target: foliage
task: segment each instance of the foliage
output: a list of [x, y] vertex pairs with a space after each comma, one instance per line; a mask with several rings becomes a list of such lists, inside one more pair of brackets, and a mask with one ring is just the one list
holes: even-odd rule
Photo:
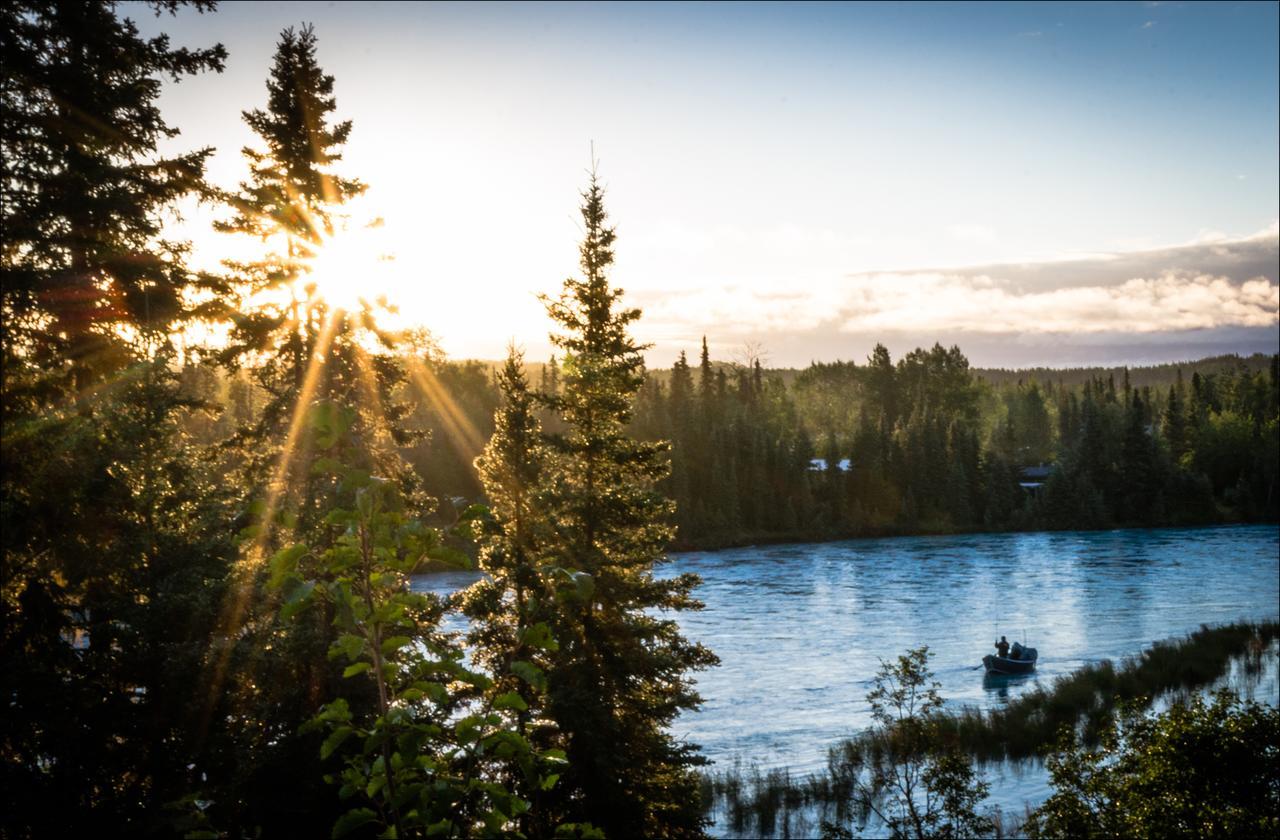
[[[641, 351], [628, 332], [640, 311], [620, 307], [621, 290], [610, 286], [606, 273], [613, 260], [614, 229], [607, 224], [602, 188], [593, 173], [581, 206], [585, 235], [580, 248], [582, 279], [566, 279], [560, 298], [543, 300], [562, 332], [551, 337], [564, 354], [561, 391], [540, 398], [562, 422], [564, 431], [550, 436], [539, 510], [554, 527], [539, 553], [553, 560], [557, 604], [547, 621], [558, 648], [547, 652], [548, 713], [562, 735], [570, 764], [553, 807], [571, 822], [589, 822], [611, 835], [682, 836], [701, 834], [703, 822], [697, 802], [698, 782], [692, 768], [703, 762], [692, 745], [679, 743], [668, 730], [677, 713], [700, 703], [688, 671], [717, 663], [712, 652], [683, 638], [670, 612], [701, 607], [691, 594], [699, 579], [691, 575], [659, 580], [652, 571], [664, 558], [673, 532], [667, 522], [674, 506], [655, 487], [667, 473], [666, 444], [637, 442], [628, 431], [634, 397], [643, 382]], [[497, 511], [510, 522], [512, 509]]]
[[[0, 721], [0, 783], [6, 794], [0, 834], [11, 836], [101, 833], [104, 824], [140, 836], [167, 832], [164, 803], [187, 792], [193, 766], [203, 763], [206, 739], [189, 705], [200, 684], [233, 549], [227, 524], [233, 518], [226, 494], [178, 422], [190, 406], [177, 381], [172, 332], [203, 314], [197, 298], [221, 287], [187, 266], [188, 244], [164, 239], [163, 222], [181, 198], [209, 195], [203, 169], [211, 148], [168, 157], [159, 147], [177, 134], [157, 108], [162, 81], [223, 68], [224, 48], [173, 48], [165, 35], [145, 40], [114, 3], [15, 2], [0, 8], [4, 66], [0, 84], [0, 347], [3, 359], [0, 441], [0, 583], [4, 620], [0, 633], [0, 664], [5, 674], [5, 712]], [[176, 13], [181, 3], [158, 3], [154, 11]]]
[[[664, 486], [677, 503], [678, 545], [710, 547], [754, 541], [950, 531], [1170, 525], [1280, 519], [1280, 393], [1275, 364], [1235, 362], [1215, 370], [1196, 364], [1190, 392], [1174, 378], [1138, 388], [1119, 380], [1072, 372], [1061, 381], [996, 377], [995, 384], [977, 378], [958, 348], [916, 349], [894, 364], [887, 349], [878, 345], [865, 363], [817, 363], [795, 374], [718, 364], [706, 354], [695, 375], [682, 354], [669, 373], [650, 371], [638, 395], [633, 427], [641, 438], [672, 441], [672, 471]], [[1136, 379], [1150, 383], [1151, 375], [1138, 369]]]
[[992, 834], [992, 820], [978, 813], [978, 805], [986, 796], [989, 785], [978, 779], [967, 757], [940, 738], [937, 722], [943, 703], [928, 667], [929, 650], [923, 646], [897, 658], [897, 663], [883, 662], [867, 700], [871, 708], [875, 732], [880, 736], [870, 750], [855, 742], [847, 742], [831, 756], [832, 776], [845, 782], [867, 811], [875, 814], [894, 837], [974, 837]]
[[[319, 757], [341, 756], [342, 769], [328, 778], [340, 785], [339, 796], [351, 806], [333, 825], [335, 838], [372, 823], [382, 836], [461, 836], [515, 832], [515, 821], [529, 809], [529, 802], [514, 795], [489, 772], [494, 762], [522, 767], [534, 789], [553, 788], [564, 754], [534, 751], [513, 722], [528, 705], [518, 692], [486, 693], [493, 681], [463, 666], [463, 653], [455, 638], [440, 632], [438, 625], [447, 605], [440, 597], [411, 591], [408, 577], [424, 558], [469, 565], [468, 560], [442, 545], [438, 534], [409, 513], [393, 483], [337, 463], [321, 461], [318, 466], [334, 475], [349, 506], [331, 509], [325, 520], [340, 536], [325, 550], [313, 553], [300, 543], [280, 551], [271, 561], [271, 585], [283, 594], [282, 616], [290, 619], [318, 601], [327, 606], [339, 634], [330, 647], [329, 658], [345, 663], [344, 679], [366, 681], [376, 689], [376, 705], [366, 711], [361, 700], [340, 696], [327, 702], [308, 726], [326, 732]], [[327, 425], [322, 412], [317, 425]]]
[[1210, 702], [1198, 696], [1159, 715], [1148, 715], [1139, 703], [1124, 707], [1114, 725], [1105, 731], [1100, 748], [1093, 750], [1078, 744], [1069, 730], [1064, 730], [1062, 743], [1048, 761], [1054, 794], [1030, 815], [1024, 828], [1031, 837], [1159, 837], [1271, 836], [1280, 830], [1280, 710], [1236, 698], [1230, 691], [1221, 691]]
[[[536, 747], [563, 755], [561, 740], [547, 718], [547, 671], [550, 655], [559, 648], [546, 621], [557, 607], [554, 569], [546, 568], [545, 550], [552, 530], [543, 510], [543, 470], [547, 457], [536, 406], [518, 351], [513, 348], [498, 377], [503, 401], [495, 417], [495, 431], [477, 464], [493, 512], [480, 533], [480, 564], [488, 575], [460, 595], [462, 609], [474, 622], [469, 638], [474, 660], [493, 676], [485, 695], [491, 703], [506, 697], [515, 707], [515, 731]], [[547, 804], [547, 785], [526, 761], [509, 761], [498, 771], [507, 788], [531, 805], [517, 822], [528, 836], [550, 836], [562, 818]]]
[[[133, 22], [117, 16], [115, 2], [6, 2], [0, 13], [0, 41], [4, 48], [3, 82], [0, 86], [0, 224], [4, 231], [0, 280], [7, 412], [31, 409], [64, 390], [75, 394], [146, 355], [145, 346], [128, 340], [146, 333], [152, 344], [165, 342], [171, 329], [196, 314], [189, 294], [221, 288], [217, 282], [186, 267], [187, 244], [163, 239], [164, 214], [182, 197], [209, 195], [203, 172], [212, 147], [168, 158], [159, 154], [158, 145], [179, 133], [162, 118], [157, 104], [163, 75], [175, 80], [222, 67], [227, 54], [221, 45], [200, 49], [172, 48], [166, 35], [144, 40]], [[175, 13], [179, 3], [155, 5]], [[212, 9], [213, 3], [197, 3], [197, 10]]]
[[330, 502], [323, 477], [311, 473], [308, 453], [317, 445], [298, 413], [319, 400], [346, 407], [361, 432], [348, 438], [358, 444], [338, 455], [346, 462], [397, 481], [402, 492], [413, 494], [419, 484], [397, 449], [417, 439], [404, 422], [411, 408], [399, 395], [406, 378], [405, 361], [391, 350], [403, 350], [407, 337], [378, 328], [374, 304], [364, 303], [361, 312], [348, 314], [322, 296], [308, 277], [330, 240], [341, 235], [343, 207], [366, 186], [332, 171], [352, 127], [350, 121], [331, 123], [334, 77], [323, 72], [316, 61], [317, 37], [310, 26], [282, 31], [267, 84], [268, 108], [244, 111], [243, 117], [263, 146], [243, 150], [251, 175], [229, 199], [235, 213], [216, 228], [261, 240], [267, 248], [258, 260], [227, 262], [239, 299], [230, 313], [231, 337], [219, 358], [234, 369], [245, 367], [266, 397], [263, 406], [229, 443], [248, 486], [266, 489], [272, 512], [283, 509], [298, 518], [303, 533], [316, 526]]
[[91, 402], [4, 423], [0, 529], [3, 539], [0, 580], [5, 619], [0, 634], [0, 664], [5, 674], [5, 713], [0, 719], [0, 784], [7, 793], [0, 828], [4, 836], [94, 834], [107, 824], [137, 835], [165, 834], [163, 804], [186, 794], [194, 774], [206, 770], [209, 743], [191, 707], [207, 677], [206, 656], [215, 643], [218, 610], [235, 550], [225, 525], [234, 515], [227, 495], [178, 424], [184, 405], [168, 356], [121, 371]]

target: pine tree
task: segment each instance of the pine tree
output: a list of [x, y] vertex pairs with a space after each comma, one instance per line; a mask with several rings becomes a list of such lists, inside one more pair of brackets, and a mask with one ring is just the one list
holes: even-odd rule
[[610, 286], [607, 273], [613, 261], [614, 228], [607, 224], [603, 189], [593, 171], [581, 208], [585, 237], [580, 248], [582, 279], [568, 278], [558, 299], [543, 298], [549, 313], [562, 331], [551, 338], [563, 352], [563, 392], [550, 403], [566, 422], [566, 432], [552, 439], [554, 455], [547, 485], [547, 510], [558, 531], [548, 553], [560, 559], [566, 593], [551, 627], [560, 649], [551, 655], [548, 671], [549, 711], [567, 741], [570, 764], [561, 798], [567, 813], [602, 828], [610, 836], [690, 836], [702, 833], [698, 780], [692, 769], [703, 762], [695, 748], [674, 739], [667, 729], [678, 712], [699, 705], [688, 671], [712, 666], [717, 660], [711, 652], [682, 638], [676, 622], [657, 612], [700, 608], [691, 595], [699, 580], [691, 574], [660, 581], [653, 573], [674, 533], [668, 523], [674, 506], [654, 488], [667, 473], [666, 444], [637, 442], [626, 435], [633, 399], [643, 380], [642, 347], [631, 338], [628, 328], [640, 315], [639, 310], [621, 307], [622, 290]]
[[[521, 355], [513, 348], [497, 379], [504, 400], [495, 415], [495, 430], [477, 464], [494, 523], [481, 538], [480, 565], [488, 577], [469, 588], [463, 595], [463, 610], [474, 621], [470, 640], [474, 660], [492, 675], [493, 683], [486, 695], [492, 700], [513, 694], [520, 700], [508, 702], [515, 711], [514, 730], [519, 737], [543, 749], [559, 747], [561, 738], [534, 723], [546, 717], [545, 691], [549, 652], [558, 645], [549, 633], [547, 620], [557, 608], [556, 586], [543, 572], [555, 531], [544, 504], [547, 454], [535, 396], [526, 378]], [[526, 836], [548, 836], [556, 826], [558, 815], [547, 808], [540, 763], [512, 762], [498, 771], [501, 783], [532, 806], [518, 821]]]
[[[313, 731], [299, 731], [325, 700], [346, 695], [356, 716], [370, 713], [377, 698], [368, 692], [350, 696], [340, 668], [326, 655], [339, 632], [331, 602], [292, 623], [279, 617], [279, 592], [269, 589], [265, 560], [290, 544], [305, 544], [316, 556], [325, 555], [343, 538], [327, 521], [332, 511], [349, 507], [349, 482], [329, 468], [337, 462], [355, 474], [390, 481], [413, 519], [427, 509], [415, 476], [399, 450], [416, 439], [403, 424], [411, 409], [401, 395], [407, 375], [402, 350], [430, 351], [423, 337], [380, 330], [372, 304], [350, 313], [328, 299], [308, 276], [329, 241], [343, 235], [345, 203], [364, 189], [363, 183], [333, 172], [352, 127], [349, 121], [334, 122], [334, 79], [318, 67], [315, 32], [308, 26], [281, 32], [267, 83], [268, 107], [242, 113], [261, 145], [243, 150], [251, 171], [230, 201], [234, 211], [219, 230], [263, 241], [263, 253], [257, 260], [226, 263], [239, 297], [222, 360], [234, 371], [247, 371], [263, 396], [258, 413], [225, 444], [246, 512], [242, 558], [220, 619], [220, 633], [237, 641], [222, 647], [211, 662], [199, 716], [210, 722], [249, 712], [273, 726], [244, 729], [237, 788], [221, 796], [260, 802], [250, 789], [256, 777], [269, 776], [283, 801], [331, 803], [331, 796], [311, 774], [280, 774], [272, 769], [315, 760], [321, 740]], [[280, 826], [289, 814], [245, 814], [237, 822]], [[309, 805], [306, 825], [328, 825], [333, 815]]]
[[1188, 425], [1185, 407], [1185, 392], [1181, 370], [1179, 368], [1176, 384], [1170, 388], [1168, 400], [1162, 418], [1162, 431], [1172, 457], [1175, 463], [1181, 463], [1183, 456], [1187, 454], [1189, 446], [1188, 433]]
[[[79, 393], [164, 343], [171, 327], [193, 314], [185, 294], [211, 284], [186, 266], [187, 243], [167, 241], [161, 235], [164, 212], [183, 196], [210, 194], [203, 173], [211, 147], [168, 158], [158, 154], [159, 143], [177, 135], [158, 109], [162, 74], [175, 80], [210, 70], [221, 71], [227, 53], [221, 45], [203, 49], [173, 49], [166, 35], [144, 40], [131, 20], [116, 16], [116, 3], [21, 1], [0, 8], [0, 40], [5, 52], [0, 96], [0, 225], [4, 232], [0, 260], [0, 340], [3, 344], [5, 415], [39, 407]], [[197, 3], [197, 10], [211, 10], [214, 3]], [[149, 341], [130, 341], [144, 333]]]
[[332, 122], [334, 78], [321, 70], [316, 59], [317, 39], [312, 26], [282, 31], [267, 84], [268, 107], [244, 111], [243, 120], [256, 133], [263, 147], [243, 149], [251, 174], [231, 200], [235, 214], [216, 226], [224, 232], [254, 237], [268, 244], [269, 251], [256, 261], [227, 263], [243, 298], [222, 358], [233, 367], [247, 367], [267, 398], [254, 423], [242, 429], [235, 442], [245, 456], [244, 484], [266, 497], [266, 528], [281, 511], [297, 521], [301, 533], [315, 527], [332, 502], [326, 478], [311, 471], [312, 427], [301, 420], [313, 405], [327, 403], [354, 413], [353, 449], [333, 454], [342, 462], [396, 480], [413, 504], [425, 504], [415, 493], [416, 480], [397, 450], [415, 437], [403, 426], [411, 408], [398, 394], [407, 377], [403, 361], [389, 352], [407, 338], [379, 330], [371, 303], [358, 313], [345, 313], [307, 278], [329, 239], [340, 236], [345, 202], [365, 191], [364, 183], [332, 172], [352, 128], [351, 121]]
[[[186, 297], [210, 286], [186, 265], [187, 244], [163, 239], [161, 224], [176, 200], [210, 192], [202, 174], [210, 148], [168, 158], [158, 152], [161, 142], [177, 135], [157, 107], [162, 81], [222, 68], [224, 48], [172, 49], [166, 35], [144, 40], [112, 2], [26, 2], [0, 6], [0, 226], [0, 349], [4, 357], [0, 472], [0, 662], [6, 685], [5, 713], [0, 717], [0, 786], [5, 792], [0, 835], [18, 837], [163, 832], [162, 805], [187, 791], [189, 757], [197, 753], [188, 713], [232, 551], [225, 524], [230, 512], [180, 422], [188, 405], [170, 332], [197, 315]], [[178, 3], [156, 5], [156, 10], [177, 12]]]

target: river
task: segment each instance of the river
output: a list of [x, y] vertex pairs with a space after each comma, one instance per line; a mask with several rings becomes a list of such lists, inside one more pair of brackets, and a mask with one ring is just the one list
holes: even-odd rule
[[[697, 744], [719, 767], [738, 762], [803, 772], [824, 766], [827, 747], [870, 722], [865, 697], [880, 661], [924, 644], [934, 653], [931, 664], [948, 704], [992, 707], [1086, 663], [1128, 656], [1157, 640], [1183, 635], [1201, 625], [1277, 616], [1280, 611], [1280, 528], [1271, 525], [1209, 528], [1001, 534], [896, 538], [766, 546], [674, 554], [661, 575], [695, 572], [704, 579], [698, 594], [707, 608], [678, 616], [685, 633], [718, 653], [722, 665], [697, 676], [704, 707], [677, 720], [674, 734]], [[995, 686], [984, 680], [979, 664], [999, 634], [1025, 641], [1040, 652], [1036, 676]], [[995, 769], [993, 801], [1020, 812], [1021, 801], [1041, 799], [1044, 777]], [[458, 573], [421, 579], [421, 587], [443, 592], [465, 584], [475, 575]], [[1258, 698], [1276, 702], [1275, 668], [1271, 668]]]

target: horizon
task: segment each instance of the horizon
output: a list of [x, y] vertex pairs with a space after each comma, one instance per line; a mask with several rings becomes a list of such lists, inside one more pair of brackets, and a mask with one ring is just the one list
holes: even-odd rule
[[[1218, 4], [855, 6], [321, 4], [225, 4], [213, 15], [154, 16], [124, 4], [145, 35], [168, 32], [178, 45], [226, 44], [227, 71], [165, 85], [160, 107], [181, 133], [165, 150], [213, 145], [209, 177], [232, 188], [247, 172], [239, 150], [253, 140], [239, 113], [265, 104], [264, 82], [280, 29], [308, 22], [316, 26], [320, 66], [335, 76], [336, 116], [355, 124], [338, 171], [369, 183], [355, 215], [386, 220], [360, 247], [395, 257], [359, 282], [384, 292], [456, 358], [492, 358], [514, 339], [535, 359], [549, 356], [546, 316], [536, 298], [576, 269], [574, 206], [593, 152], [599, 160], [611, 217], [620, 230], [614, 280], [645, 313], [636, 330], [655, 366], [666, 366], [707, 334], [714, 354], [727, 358], [747, 344], [763, 347], [774, 365], [862, 357], [878, 342], [898, 355], [918, 345], [959, 344], [978, 366], [1155, 364], [1188, 357], [1275, 351], [1280, 341], [1280, 126], [1276, 4]], [[181, 228], [209, 268], [235, 247], [209, 230], [220, 211], [189, 206]]]

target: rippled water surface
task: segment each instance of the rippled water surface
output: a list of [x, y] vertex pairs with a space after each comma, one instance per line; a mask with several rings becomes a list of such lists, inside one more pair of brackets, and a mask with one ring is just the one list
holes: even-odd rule
[[[869, 724], [865, 698], [880, 659], [926, 643], [935, 654], [932, 665], [947, 702], [989, 707], [1001, 704], [1031, 687], [1089, 662], [1131, 654], [1154, 641], [1184, 634], [1203, 624], [1276, 616], [1280, 609], [1280, 530], [1273, 526], [921, 537], [756, 547], [674, 555], [661, 574], [699, 573], [705, 611], [679, 616], [686, 635], [711, 647], [721, 658], [721, 666], [698, 675], [704, 708], [677, 720], [676, 735], [700, 744], [714, 762], [784, 766], [803, 771], [824, 765], [827, 746]], [[984, 678], [979, 664], [998, 634], [1023, 638], [1041, 655], [1034, 678], [993, 684]], [[466, 575], [424, 578], [422, 586], [442, 592], [468, 582]]]

